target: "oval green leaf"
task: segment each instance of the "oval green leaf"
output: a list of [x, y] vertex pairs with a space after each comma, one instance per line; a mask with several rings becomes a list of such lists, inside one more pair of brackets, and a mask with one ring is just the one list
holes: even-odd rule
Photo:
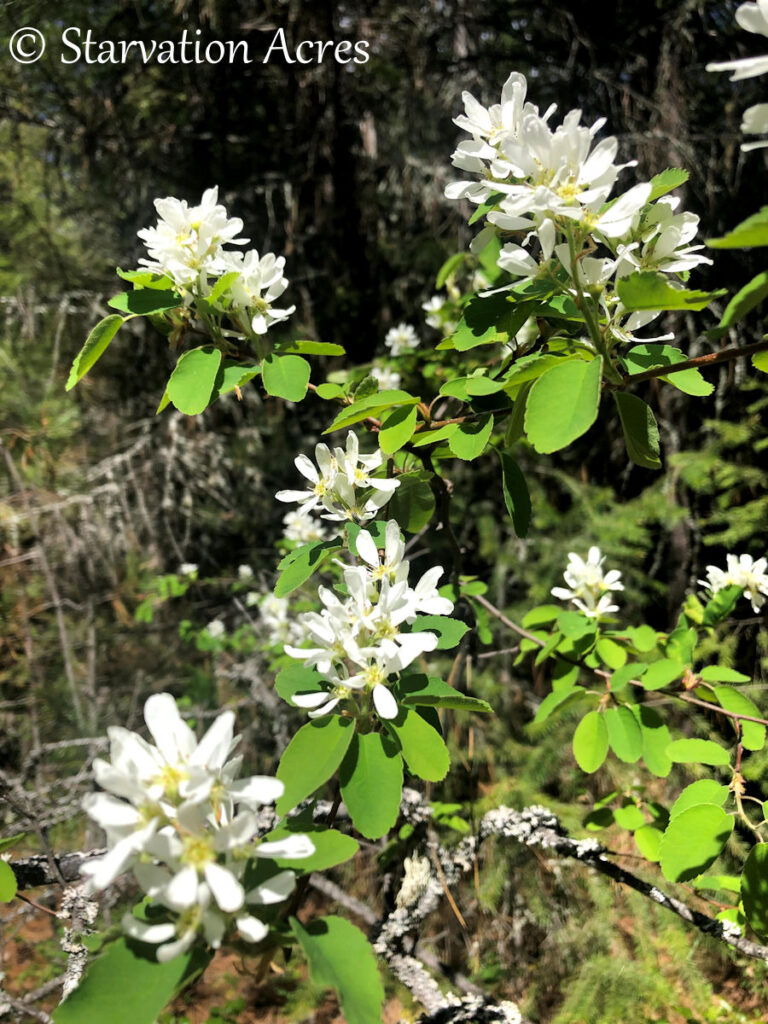
[[285, 784], [285, 791], [276, 803], [277, 812], [282, 815], [288, 812], [302, 800], [312, 794], [332, 776], [340, 765], [348, 749], [354, 734], [354, 725], [350, 719], [332, 715], [308, 722], [295, 734], [282, 756], [275, 776]]
[[393, 827], [398, 817], [403, 786], [403, 761], [395, 741], [387, 734], [369, 733], [356, 735], [351, 743], [340, 769], [341, 794], [356, 830], [369, 839], [379, 839]]
[[525, 413], [525, 431], [534, 448], [541, 453], [550, 453], [563, 449], [589, 429], [596, 420], [599, 406], [602, 371], [602, 359], [598, 357], [589, 362], [574, 360], [551, 367], [534, 384], [527, 398]]
[[686, 881], [704, 872], [713, 863], [723, 850], [733, 830], [734, 820], [720, 807], [713, 804], [701, 804], [689, 808], [670, 820], [661, 843], [660, 852], [660, 867], [666, 879], [675, 882]]
[[583, 718], [576, 729], [573, 739], [573, 752], [578, 765], [585, 772], [590, 774], [598, 770], [605, 760], [608, 751], [609, 741], [608, 731], [604, 719], [604, 715], [596, 711], [590, 711]]
[[181, 356], [167, 384], [166, 391], [171, 402], [178, 410], [187, 415], [198, 415], [209, 405], [222, 359], [222, 352], [210, 346], [192, 349]]

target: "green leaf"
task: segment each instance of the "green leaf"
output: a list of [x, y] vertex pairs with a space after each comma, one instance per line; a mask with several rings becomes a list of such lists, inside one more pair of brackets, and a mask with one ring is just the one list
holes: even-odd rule
[[319, 829], [306, 824], [303, 815], [297, 815], [264, 837], [266, 841], [276, 841], [298, 833], [308, 835], [315, 847], [315, 852], [309, 857], [296, 859], [282, 858], [275, 858], [275, 863], [281, 868], [288, 868], [308, 874], [314, 871], [325, 871], [349, 860], [359, 851], [359, 843], [352, 837], [331, 829]]
[[467, 257], [466, 252], [461, 252], [453, 255], [444, 262], [437, 274], [434, 287], [438, 290], [442, 289], [449, 277], [462, 266]]
[[504, 444], [505, 448], [510, 448], [523, 436], [524, 430], [524, 423], [525, 409], [528, 395], [533, 384], [533, 381], [526, 381], [521, 386], [514, 400], [512, 411], [509, 418], [504, 440]]
[[475, 296], [468, 303], [452, 339], [455, 348], [460, 351], [466, 351], [481, 345], [509, 342], [520, 329], [529, 316], [533, 304], [516, 302], [505, 294], [501, 293], [487, 297]]
[[645, 817], [640, 809], [634, 801], [629, 800], [625, 800], [620, 808], [614, 810], [614, 817], [617, 824], [622, 828], [633, 832], [641, 828], [646, 825]]
[[340, 344], [311, 340], [298, 340], [281, 344], [275, 348], [280, 355], [285, 354], [313, 355], [324, 356], [336, 356], [345, 354], [345, 349]]
[[299, 402], [305, 397], [310, 376], [311, 369], [309, 363], [298, 355], [280, 355], [272, 354], [263, 359], [261, 370], [264, 387], [268, 394], [277, 397], [293, 402]]
[[661, 843], [663, 838], [663, 833], [658, 829], [651, 825], [646, 824], [635, 830], [634, 835], [635, 842], [642, 856], [651, 862], [658, 862], [660, 858]]
[[167, 384], [167, 393], [171, 402], [178, 410], [187, 415], [195, 415], [200, 413], [209, 405], [222, 359], [222, 352], [210, 345], [189, 350], [181, 355]]
[[282, 699], [293, 706], [293, 697], [298, 693], [320, 692], [326, 688], [326, 681], [315, 669], [301, 665], [291, 665], [279, 672], [276, 678], [275, 687], [278, 694]]
[[623, 392], [614, 392], [613, 396], [617, 406], [629, 458], [633, 463], [644, 468], [655, 470], [661, 468], [659, 432], [657, 423], [650, 407], [641, 399], [634, 395]]
[[602, 359], [598, 357], [589, 362], [578, 360], [569, 361], [550, 368], [535, 382], [528, 396], [525, 413], [525, 428], [527, 436], [535, 449], [541, 453], [549, 453], [563, 449], [587, 431], [596, 420], [599, 406], [602, 368]]
[[222, 275], [216, 282], [207, 298], [208, 306], [213, 306], [229, 289], [233, 282], [239, 278], [239, 271], [233, 270]]
[[449, 439], [452, 434], [458, 429], [458, 424], [452, 423], [433, 430], [425, 429], [420, 431], [413, 436], [411, 443], [413, 447], [419, 447], [430, 444]]
[[172, 286], [173, 282], [167, 275], [159, 274], [146, 269], [125, 271], [120, 268], [116, 268], [116, 274], [121, 278], [131, 283], [140, 288], [151, 288], [161, 290], [167, 290]]
[[0, 903], [7, 903], [14, 899], [16, 895], [18, 886], [15, 874], [10, 865], [6, 861], [0, 860]]
[[536, 726], [546, 721], [557, 711], [578, 707], [583, 701], [594, 704], [594, 700], [585, 690], [577, 686], [572, 685], [555, 689], [543, 699], [537, 710], [531, 726]]
[[667, 879], [674, 882], [686, 881], [704, 872], [713, 863], [723, 850], [732, 832], [734, 821], [722, 808], [714, 804], [701, 804], [689, 808], [670, 820], [663, 837], [660, 849], [660, 864], [662, 872]]
[[212, 395], [214, 399], [240, 388], [259, 375], [259, 368], [224, 360], [221, 365], [215, 383]]
[[754, 932], [762, 939], [768, 938], [768, 843], [758, 843], [751, 850], [744, 864], [741, 882], [741, 896], [747, 921]]
[[525, 478], [516, 460], [508, 453], [500, 451], [499, 455], [502, 469], [502, 484], [505, 503], [508, 512], [512, 520], [515, 532], [518, 537], [526, 537], [530, 526], [532, 508], [530, 495]]
[[610, 686], [613, 693], [622, 692], [631, 681], [639, 683], [641, 677], [647, 669], [647, 664], [636, 662], [630, 662], [619, 667], [614, 670], [610, 679]]
[[10, 848], [25, 837], [26, 833], [20, 833], [0, 839], [0, 853], [1, 853]]
[[158, 313], [177, 308], [183, 304], [183, 298], [174, 290], [157, 290], [148, 288], [121, 293], [110, 299], [107, 304], [122, 313], [128, 313], [136, 315], [146, 315]]
[[689, 171], [678, 168], [668, 168], [651, 178], [651, 183], [652, 189], [648, 202], [654, 202], [659, 198], [676, 188], [681, 186], [689, 179]]
[[[657, 343], [645, 343], [632, 346], [621, 358], [625, 368], [631, 374], [641, 373], [647, 370], [673, 366], [686, 361], [686, 355], [678, 349], [669, 345]], [[659, 377], [682, 392], [694, 396], [708, 396], [714, 390], [714, 386], [704, 378], [697, 368], [690, 368]]]
[[627, 654], [625, 648], [608, 637], [602, 637], [597, 641], [596, 648], [596, 652], [603, 663], [609, 668], [614, 671], [618, 670], [625, 665], [627, 658]]
[[395, 825], [399, 812], [403, 783], [403, 761], [395, 741], [388, 734], [368, 733], [355, 736], [342, 763], [339, 774], [342, 797], [356, 829], [368, 839], [380, 839]]
[[718, 591], [707, 603], [704, 609], [703, 620], [703, 625], [711, 627], [719, 624], [731, 614], [743, 592], [743, 588], [733, 585], [729, 585]]
[[399, 703], [404, 706], [429, 707], [436, 707], [457, 710], [463, 710], [488, 713], [493, 711], [491, 706], [485, 701], [464, 694], [440, 679], [422, 674], [413, 674], [401, 677], [395, 687]]
[[754, 353], [751, 358], [751, 361], [754, 368], [761, 372], [768, 373], [768, 351], [763, 351]]
[[331, 400], [342, 397], [344, 394], [344, 389], [337, 384], [329, 382], [324, 382], [317, 387], [316, 394], [322, 399], [327, 400]]
[[371, 416], [375, 417], [380, 413], [388, 409], [403, 405], [417, 405], [420, 399], [400, 390], [383, 390], [356, 400], [339, 412], [332, 423], [323, 433], [327, 434], [337, 430], [343, 429]]
[[435, 633], [438, 637], [437, 650], [448, 650], [457, 646], [470, 627], [465, 623], [447, 616], [435, 615], [419, 615], [411, 625], [411, 632], [420, 632], [429, 631]]
[[607, 755], [609, 743], [608, 729], [604, 720], [604, 715], [596, 711], [591, 711], [586, 714], [577, 727], [573, 739], [573, 750], [575, 758], [580, 768], [588, 774], [597, 771], [603, 763]]
[[693, 883], [696, 889], [706, 889], [725, 892], [740, 893], [741, 878], [739, 876], [727, 875], [703, 875], [696, 878]]
[[765, 206], [757, 213], [748, 218], [726, 235], [720, 238], [707, 239], [706, 244], [713, 248], [748, 248], [768, 245], [768, 206]]
[[154, 959], [155, 948], [120, 938], [106, 946], [104, 953], [89, 965], [80, 984], [53, 1013], [53, 1022], [59, 1024], [153, 1024], [162, 1011], [172, 1000], [178, 991], [200, 974], [213, 954], [194, 949], [166, 963], [159, 963]]
[[656, 647], [658, 642], [658, 636], [655, 630], [647, 624], [639, 627], [631, 627], [625, 631], [627, 635], [638, 652], [643, 653], [648, 653]]
[[728, 787], [720, 784], [714, 779], [700, 779], [684, 788], [670, 809], [670, 818], [675, 817], [691, 807], [701, 804], [715, 804], [722, 807], [730, 795]]
[[452, 453], [459, 458], [466, 461], [471, 461], [477, 458], [483, 453], [490, 438], [494, 423], [493, 415], [489, 413], [459, 424], [456, 431], [451, 434], [448, 440], [448, 445]]
[[723, 294], [723, 290], [708, 292], [687, 289], [674, 286], [665, 274], [654, 272], [639, 271], [617, 281], [617, 293], [627, 311], [658, 310], [701, 310], [707, 307], [713, 299]]
[[385, 995], [374, 954], [363, 933], [348, 921], [338, 917], [315, 918], [305, 929], [293, 916], [290, 923], [297, 940], [306, 956], [312, 981], [318, 986], [333, 988], [338, 994], [342, 1013], [346, 1024], [372, 1024], [381, 1020], [382, 1008]]
[[444, 778], [450, 765], [449, 753], [440, 734], [421, 717], [416, 711], [401, 707], [397, 718], [385, 723], [398, 741], [404, 758], [411, 773], [427, 781], [439, 781]]
[[88, 336], [84, 345], [73, 362], [65, 388], [68, 392], [78, 382], [99, 359], [125, 321], [123, 317], [113, 314], [101, 320], [92, 330]]
[[763, 302], [768, 295], [768, 272], [761, 272], [747, 284], [731, 299], [726, 308], [717, 329], [718, 334], [723, 333], [732, 325], [742, 320], [746, 315]]
[[430, 484], [431, 474], [425, 471], [400, 474], [398, 478], [399, 484], [388, 505], [389, 516], [395, 519], [405, 532], [417, 533], [430, 521], [435, 510], [435, 498]]
[[698, 674], [703, 681], [708, 682], [739, 683], [748, 683], [751, 681], [749, 676], [725, 666], [715, 665], [710, 665], [701, 669]]
[[393, 454], [404, 446], [412, 437], [416, 426], [417, 418], [417, 407], [402, 406], [395, 409], [383, 420], [379, 434], [379, 445], [384, 454]]
[[655, 690], [660, 689], [681, 678], [685, 671], [685, 666], [675, 660], [667, 658], [651, 663], [639, 681], [646, 690]]
[[283, 569], [277, 581], [274, 592], [277, 597], [284, 597], [291, 593], [317, 572], [332, 553], [340, 549], [342, 545], [339, 539], [317, 542], [305, 545], [291, 553], [290, 561], [283, 560], [279, 567]]
[[667, 749], [671, 741], [671, 736], [668, 728], [659, 714], [653, 709], [644, 704], [633, 708], [634, 713], [638, 721], [642, 736], [642, 755], [645, 765], [652, 774], [661, 778], [667, 777], [671, 771], [672, 761], [667, 753]]
[[[714, 686], [714, 692], [717, 700], [724, 709], [731, 712], [757, 718], [763, 717], [754, 702], [743, 693], [728, 686]], [[762, 749], [765, 743], [766, 735], [766, 727], [759, 723], [740, 720], [742, 734], [741, 741], [745, 749], [752, 751], [757, 751]]]
[[674, 741], [667, 747], [667, 754], [674, 763], [686, 763], [705, 764], [714, 766], [730, 764], [730, 756], [727, 750], [714, 741], [695, 738], [693, 739], [682, 739]]
[[619, 758], [626, 763], [635, 763], [641, 757], [643, 750], [643, 739], [640, 727], [630, 708], [622, 705], [618, 707], [611, 707], [607, 709], [603, 716], [607, 730], [610, 747]]
[[350, 719], [332, 715], [309, 721], [295, 734], [282, 756], [276, 774], [285, 786], [285, 791], [276, 803], [276, 810], [282, 816], [315, 791], [332, 776], [340, 765], [354, 736], [354, 725]]

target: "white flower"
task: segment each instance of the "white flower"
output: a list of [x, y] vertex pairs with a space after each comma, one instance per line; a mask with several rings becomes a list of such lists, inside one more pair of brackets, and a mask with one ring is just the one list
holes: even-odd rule
[[399, 373], [386, 367], [376, 366], [371, 367], [370, 374], [377, 382], [381, 390], [395, 390], [399, 389], [401, 382], [401, 377]]
[[616, 277], [620, 278], [638, 270], [678, 273], [687, 272], [701, 264], [711, 264], [713, 260], [698, 254], [704, 245], [693, 246], [689, 244], [698, 233], [699, 217], [689, 212], [675, 213], [679, 203], [679, 198], [666, 196], [646, 207], [635, 218], [627, 241], [619, 244], [617, 251]]
[[[479, 175], [486, 180], [453, 182], [446, 187], [445, 194], [448, 199], [468, 198], [475, 203], [483, 202], [496, 190], [495, 183], [509, 177], [514, 172], [504, 152], [505, 144], [517, 140], [525, 116], [538, 117], [538, 108], [526, 100], [527, 82], [521, 73], [511, 72], [502, 90], [501, 103], [486, 109], [467, 91], [462, 94], [466, 114], [454, 119], [454, 123], [472, 136], [471, 140], [461, 142], [452, 156], [452, 164], [461, 170]], [[546, 121], [555, 109], [553, 104], [543, 116], [542, 121]]]
[[223, 622], [219, 619], [214, 619], [205, 626], [205, 631], [211, 638], [216, 639], [223, 637], [226, 633], [226, 628]]
[[136, 881], [152, 902], [168, 911], [166, 919], [143, 923], [127, 915], [123, 923], [127, 934], [157, 945], [161, 963], [185, 952], [201, 933], [207, 943], [216, 948], [231, 925], [248, 941], [260, 941], [267, 933], [267, 926], [247, 912], [246, 905], [284, 900], [295, 884], [293, 872], [280, 872], [248, 892], [243, 883], [248, 859], [284, 857], [292, 859], [310, 856], [315, 850], [308, 837], [296, 834], [279, 841], [258, 843], [255, 809], [280, 797], [285, 789], [281, 781], [265, 776], [238, 778], [242, 759], [231, 756], [240, 738], [233, 735], [234, 713], [228, 710], [219, 715], [199, 742], [181, 717], [174, 699], [168, 694], [156, 694], [146, 701], [144, 714], [154, 745], [122, 727], [109, 728], [110, 759], [94, 761], [95, 780], [108, 792], [89, 794], [82, 803], [86, 811], [106, 832], [108, 851], [103, 857], [87, 862], [82, 869], [89, 890], [106, 888], [122, 872], [132, 867]]
[[413, 327], [404, 323], [400, 323], [388, 331], [385, 340], [385, 345], [390, 349], [392, 356], [397, 356], [401, 354], [405, 351], [416, 349], [419, 345], [419, 339]]
[[244, 244], [249, 240], [236, 237], [244, 227], [241, 219], [228, 217], [225, 207], [217, 202], [219, 190], [215, 187], [205, 191], [199, 205], [190, 208], [186, 202], [170, 197], [155, 200], [154, 204], [160, 219], [155, 227], [140, 230], [138, 234], [147, 247], [150, 259], [142, 258], [138, 262], [156, 273], [167, 274], [181, 290], [194, 289], [207, 275], [218, 276], [227, 270], [227, 262], [222, 247], [223, 243]]
[[317, 468], [306, 455], [300, 454], [294, 461], [295, 466], [311, 485], [306, 491], [282, 490], [276, 493], [277, 500], [288, 502], [299, 502], [299, 514], [305, 515], [322, 503], [327, 494], [332, 490], [339, 472], [339, 465], [337, 457], [324, 443], [319, 443], [315, 449]]
[[238, 566], [238, 579], [241, 581], [247, 581], [253, 578], [254, 574], [252, 567], [246, 564], [242, 564]]
[[[711, 63], [706, 66], [706, 71], [734, 71], [731, 81], [737, 81], [761, 75], [768, 72], [768, 55], [757, 57], [745, 58], [731, 61]], [[736, 9], [736, 22], [747, 31], [768, 37], [768, 0], [757, 0], [757, 2], [744, 3]], [[745, 134], [761, 134], [768, 131], [768, 104], [757, 104], [747, 109], [744, 113], [741, 129]], [[768, 138], [758, 141], [742, 144], [741, 149], [746, 152], [768, 145]]]
[[289, 617], [290, 603], [288, 599], [278, 597], [272, 594], [266, 594], [259, 603], [260, 620], [265, 634], [266, 642], [271, 646], [281, 646], [294, 638], [296, 631], [296, 623]]
[[603, 571], [604, 559], [598, 547], [592, 545], [585, 560], [575, 553], [569, 553], [569, 560], [563, 576], [569, 588], [555, 587], [551, 590], [552, 595], [562, 600], [571, 601], [586, 615], [598, 619], [619, 610], [612, 602], [609, 592], [623, 590], [625, 586], [620, 582], [621, 574], [618, 570]]
[[304, 516], [320, 505], [325, 511], [322, 518], [338, 522], [354, 521], [361, 522], [374, 518], [380, 508], [388, 502], [399, 483], [397, 479], [380, 477], [371, 475], [382, 466], [383, 456], [379, 449], [369, 455], [360, 454], [357, 435], [349, 430], [345, 449], [335, 448], [332, 453], [325, 444], [318, 444], [315, 449], [318, 468], [304, 454], [297, 457], [294, 463], [311, 485], [307, 491], [282, 490], [276, 494], [279, 501], [299, 501], [299, 513]]
[[303, 544], [321, 541], [328, 539], [328, 531], [323, 523], [312, 518], [296, 510], [290, 510], [283, 518], [284, 529], [283, 534], [285, 539]]
[[714, 594], [726, 587], [733, 585], [743, 588], [744, 592], [743, 596], [750, 601], [753, 611], [757, 613], [761, 610], [768, 596], [768, 561], [765, 557], [755, 560], [748, 554], [728, 554], [726, 558], [726, 570], [711, 565], [706, 567], [707, 580], [698, 581]]
[[392, 719], [398, 714], [397, 702], [390, 688], [393, 681], [419, 657], [437, 648], [438, 636], [428, 630], [408, 630], [421, 614], [448, 615], [453, 611], [453, 603], [437, 594], [436, 583], [443, 571], [439, 565], [427, 571], [413, 589], [408, 584], [409, 562], [404, 559], [405, 545], [396, 521], [390, 519], [386, 528], [383, 555], [379, 551], [371, 534], [362, 529], [356, 537], [358, 564], [344, 567], [343, 575], [346, 592], [342, 597], [321, 586], [318, 591], [323, 611], [305, 613], [299, 617], [299, 626], [303, 634], [298, 645], [285, 644], [285, 653], [316, 669], [326, 680], [325, 688], [294, 696], [293, 703], [307, 709], [312, 718], [331, 713], [341, 702], [371, 699], [373, 709], [381, 719]]
[[438, 295], [434, 295], [432, 298], [423, 303], [421, 307], [425, 313], [425, 322], [429, 326], [439, 330], [443, 327], [443, 319], [440, 314], [445, 304], [445, 300]]
[[245, 311], [250, 318], [252, 331], [262, 336], [273, 324], [284, 321], [294, 312], [296, 307], [277, 308], [273, 304], [287, 288], [288, 282], [283, 273], [286, 258], [269, 253], [262, 256], [254, 249], [243, 254], [236, 251], [227, 253], [227, 272], [235, 271], [237, 275], [218, 302], [223, 310], [232, 312]]
[[198, 570], [198, 565], [195, 563], [182, 563], [179, 568], [179, 575], [185, 576], [196, 577]]

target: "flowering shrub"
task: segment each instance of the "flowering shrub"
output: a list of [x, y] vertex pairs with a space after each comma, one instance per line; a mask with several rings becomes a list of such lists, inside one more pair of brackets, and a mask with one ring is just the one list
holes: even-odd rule
[[[440, 343], [426, 343], [404, 322], [385, 337], [386, 357], [369, 372], [311, 384], [312, 368], [303, 356], [343, 355], [339, 345], [279, 336], [294, 309], [280, 299], [287, 289], [283, 257], [236, 249], [243, 227], [208, 189], [197, 207], [172, 198], [157, 200], [158, 224], [139, 233], [148, 250], [139, 270], [118, 273], [133, 287], [109, 302], [116, 311], [95, 327], [73, 365], [68, 387], [88, 372], [127, 319], [146, 315], [180, 354], [160, 403], [192, 415], [258, 379], [266, 393], [296, 403], [311, 392], [335, 411], [326, 430], [344, 444], [320, 443], [294, 460], [304, 488], [278, 491], [276, 499], [289, 504], [274, 594], [249, 593], [245, 605], [259, 608], [260, 641], [274, 656], [277, 695], [308, 715], [283, 752], [275, 777], [240, 777], [232, 712], [224, 710], [199, 743], [167, 693], [149, 697], [144, 714], [155, 745], [121, 728], [110, 729], [110, 759], [94, 764], [102, 792], [90, 796], [84, 809], [107, 833], [108, 853], [84, 867], [90, 889], [101, 890], [129, 869], [146, 899], [122, 921], [128, 937], [154, 945], [158, 963], [242, 939], [269, 960], [280, 947], [301, 946], [317, 982], [336, 984], [349, 1024], [380, 1020], [382, 993], [368, 945], [356, 928], [334, 917], [307, 928], [294, 917], [304, 892], [295, 874], [330, 867], [356, 854], [358, 842], [332, 828], [342, 800], [355, 831], [371, 841], [388, 835], [402, 811], [404, 774], [438, 783], [450, 767], [439, 711], [491, 712], [490, 705], [434, 674], [431, 655], [457, 647], [472, 627], [484, 641], [490, 615], [518, 634], [520, 662], [531, 655], [550, 670], [552, 688], [536, 710], [534, 727], [567, 711], [578, 716], [571, 747], [580, 771], [592, 775], [612, 755], [650, 777], [667, 778], [674, 765], [695, 765], [697, 777], [665, 808], [642, 788], [604, 798], [594, 829], [614, 822], [632, 834], [639, 853], [666, 881], [721, 892], [720, 910], [705, 929], [721, 935], [768, 937], [764, 806], [746, 792], [741, 760], [764, 747], [767, 723], [743, 687], [750, 679], [713, 658], [711, 640], [744, 596], [758, 613], [768, 595], [765, 558], [729, 554], [726, 569], [707, 565], [702, 595], [689, 594], [671, 633], [621, 619], [622, 571], [605, 568], [600, 549], [570, 554], [554, 603], [533, 608], [518, 626], [487, 600], [483, 582], [463, 576], [451, 521], [450, 461], [475, 462], [495, 450], [506, 507], [519, 537], [531, 528], [531, 497], [514, 452], [523, 443], [542, 455], [562, 450], [587, 433], [608, 405], [614, 405], [630, 462], [649, 470], [661, 467], [659, 434], [652, 408], [630, 389], [651, 378], [695, 397], [713, 391], [699, 367], [748, 354], [764, 372], [766, 343], [689, 360], [668, 329], [653, 338], [638, 335], [666, 313], [702, 311], [721, 293], [688, 289], [689, 274], [707, 262], [697, 220], [670, 194], [688, 175], [672, 167], [619, 191], [635, 161], [619, 163], [616, 138], [597, 138], [604, 121], [587, 126], [576, 109], [557, 122], [553, 106], [540, 115], [521, 73], [510, 74], [496, 105], [486, 108], [467, 92], [457, 124], [466, 134], [452, 157], [463, 178], [447, 186], [446, 197], [474, 205], [470, 223], [484, 222], [469, 251], [452, 257], [437, 275], [438, 294], [421, 307]], [[672, 735], [664, 715], [672, 700], [726, 719], [732, 742]], [[411, 541], [438, 526], [454, 553], [455, 565], [429, 567], [416, 580], [406, 556]], [[429, 860], [407, 859], [398, 914], [431, 892]], [[737, 825], [748, 838], [738, 875], [707, 876]], [[768, 244], [765, 210], [710, 247]], [[755, 307], [765, 293], [748, 285], [726, 308], [714, 338]], [[768, 8], [762, 0], [738, 8], [742, 26], [766, 34]], [[197, 567], [187, 564], [161, 588], [161, 597], [176, 596], [197, 580]], [[335, 796], [324, 827], [315, 823], [311, 800], [332, 780]], [[765, 70], [762, 59], [725, 65], [742, 77]], [[212, 645], [225, 642], [226, 627], [218, 617], [203, 630]], [[765, 131], [762, 106], [746, 112], [745, 131]], [[85, 978], [79, 1005], [100, 982]], [[251, 570], [238, 572], [237, 586], [251, 586]], [[312, 610], [293, 611], [299, 593]], [[428, 351], [430, 374], [418, 369]]]

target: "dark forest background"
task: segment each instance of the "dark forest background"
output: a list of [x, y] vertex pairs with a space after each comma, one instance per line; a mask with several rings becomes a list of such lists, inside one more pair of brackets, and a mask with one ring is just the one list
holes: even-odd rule
[[[294, 483], [293, 456], [316, 442], [328, 410], [310, 399], [297, 409], [252, 393], [219, 403], [200, 420], [154, 413], [174, 358], [162, 338], [144, 327], [126, 330], [79, 388], [63, 391], [71, 359], [119, 286], [114, 267], [132, 268], [141, 254], [136, 231], [155, 221], [152, 199], [169, 194], [194, 201], [213, 183], [258, 250], [286, 254], [293, 336], [342, 343], [354, 363], [370, 361], [393, 323], [413, 323], [427, 347], [439, 341], [420, 311], [442, 262], [472, 239], [465, 211], [444, 199], [463, 90], [495, 103], [510, 69], [526, 73], [533, 102], [583, 110], [587, 124], [604, 115], [625, 159], [639, 162], [621, 180], [645, 179], [671, 165], [691, 171], [681, 204], [701, 216], [703, 238], [720, 235], [766, 202], [766, 154], [741, 154], [740, 113], [761, 98], [761, 79], [734, 84], [704, 70], [706, 62], [760, 53], [760, 41], [735, 27], [736, 3], [701, 0], [593, 0], [575, 3], [447, 0], [350, 3], [299, 0], [53, 3], [11, 0], [0, 9], [0, 628], [0, 766], [7, 804], [0, 803], [0, 835], [29, 828], [31, 842], [75, 849], [97, 840], [74, 812], [106, 725], [139, 725], [141, 701], [151, 691], [169, 687], [203, 715], [232, 700], [249, 721], [250, 755], [272, 771], [284, 737], [265, 665], [247, 644], [211, 653], [185, 639], [216, 616], [234, 633], [251, 622], [231, 590], [240, 564], [253, 566], [257, 587], [270, 587], [282, 513], [272, 494]], [[706, 374], [717, 386], [710, 399], [692, 399], [649, 382], [646, 395], [659, 413], [665, 462], [662, 474], [626, 466], [620, 432], [608, 414], [576, 446], [548, 460], [520, 458], [533, 489], [534, 523], [528, 540], [516, 539], [506, 517], [496, 462], [488, 459], [470, 476], [456, 468], [457, 528], [469, 568], [491, 583], [493, 602], [520, 615], [559, 581], [568, 553], [596, 542], [626, 577], [626, 615], [664, 629], [673, 624], [681, 599], [728, 550], [765, 555], [768, 388], [739, 362]], [[489, 859], [481, 888], [463, 894], [470, 934], [458, 935], [450, 917], [434, 925], [438, 957], [488, 989], [520, 1000], [532, 1022], [719, 1021], [729, 1024], [765, 1019], [765, 973], [705, 944], [639, 901], [572, 869], [563, 880], [527, 853], [498, 851]], [[462, 723], [450, 735], [460, 770], [445, 797], [475, 804], [546, 802], [577, 830], [594, 800], [632, 777], [579, 778], [561, 751], [572, 722], [532, 739], [524, 728], [548, 684], [542, 672], [479, 648], [471, 650], [472, 686], [500, 710], [496, 720], [469, 738]], [[363, 39], [371, 44], [368, 64], [168, 66], [59, 64], [59, 35], [66, 25], [92, 29], [93, 39], [172, 39], [201, 27], [204, 39], [246, 40], [257, 58], [281, 26], [289, 41]], [[723, 641], [724, 657], [761, 680], [767, 666], [764, 618], [745, 616]], [[246, 1000], [221, 1021], [332, 1020], [298, 978], [277, 1017], [255, 1016], [239, 981], [222, 998]], [[739, 288], [762, 268], [760, 251], [717, 253], [715, 267], [697, 271], [692, 286]], [[151, 622], [136, 622], [135, 609], [183, 562], [199, 563], [200, 582], [175, 602], [159, 603]], [[676, 319], [677, 344], [692, 356], [712, 348], [703, 331], [715, 324], [727, 298], [701, 316]], [[49, 52], [35, 65], [14, 64], [4, 43], [23, 24], [47, 35]], [[54, 939], [29, 954], [30, 976], [8, 971], [20, 991], [60, 971]], [[5, 937], [16, 965], [30, 941], [22, 929]], [[756, 313], [729, 340], [746, 343], [761, 335]], [[744, 769], [760, 787], [768, 759], [756, 753]], [[318, 381], [337, 366], [330, 361], [312, 371]]]

